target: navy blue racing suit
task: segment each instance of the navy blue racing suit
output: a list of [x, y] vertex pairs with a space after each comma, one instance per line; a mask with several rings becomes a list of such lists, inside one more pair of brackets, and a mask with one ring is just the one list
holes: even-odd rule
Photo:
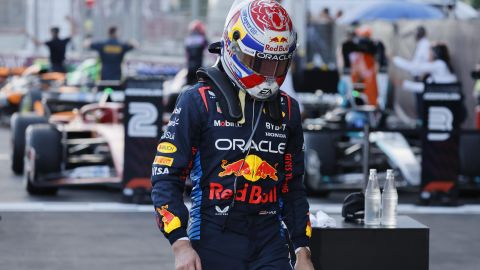
[[[260, 111], [261, 103], [247, 96], [245, 100], [244, 123], [227, 121], [219, 105], [218, 95], [206, 83], [201, 82], [180, 96], [167, 128], [160, 141], [152, 168], [152, 196], [159, 228], [172, 244], [180, 238], [188, 237], [201, 259], [203, 269], [290, 269], [286, 235], [292, 241], [294, 248], [308, 246], [311, 229], [308, 216], [309, 208], [303, 184], [304, 163], [303, 134], [298, 103], [286, 94], [281, 92], [282, 121], [276, 124], [264, 110]], [[190, 213], [182, 200], [185, 184], [188, 173], [192, 182]], [[261, 114], [248, 155], [244, 150], [259, 114]], [[234, 195], [234, 181], [237, 177], [236, 191]]]

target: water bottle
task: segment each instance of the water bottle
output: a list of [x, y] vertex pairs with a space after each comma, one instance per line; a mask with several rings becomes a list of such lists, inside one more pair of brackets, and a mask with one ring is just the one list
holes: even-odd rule
[[398, 202], [398, 195], [393, 174], [393, 170], [387, 170], [387, 174], [382, 196], [382, 214], [381, 221], [382, 225], [387, 225], [389, 226], [396, 225], [397, 208]]
[[365, 191], [365, 217], [364, 221], [365, 225], [380, 225], [380, 217], [381, 199], [381, 195], [377, 177], [377, 173], [376, 169], [370, 169], [370, 173], [368, 182], [367, 187]]

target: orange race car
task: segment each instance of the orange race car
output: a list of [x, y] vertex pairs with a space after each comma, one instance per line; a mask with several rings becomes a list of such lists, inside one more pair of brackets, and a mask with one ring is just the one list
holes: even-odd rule
[[[61, 73], [53, 73], [49, 72], [40, 65], [33, 65], [21, 72], [21, 76], [17, 74], [22, 70], [20, 69], [16, 70], [16, 75], [10, 77], [0, 90], [0, 114], [4, 120], [9, 118], [15, 112], [21, 110], [25, 110], [29, 111], [33, 110], [33, 103], [27, 104], [29, 103], [22, 104], [24, 97], [32, 91], [36, 91], [41, 92], [56, 88], [64, 84], [65, 78], [65, 74]], [[0, 68], [0, 77], [2, 71]]]

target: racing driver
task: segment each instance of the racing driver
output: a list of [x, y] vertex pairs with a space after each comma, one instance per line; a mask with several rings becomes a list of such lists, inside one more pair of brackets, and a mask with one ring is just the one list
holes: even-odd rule
[[[296, 47], [296, 33], [293, 28], [291, 19], [283, 7], [274, 0], [235, 1], [227, 18], [222, 39], [218, 44], [219, 60], [215, 66], [197, 72], [199, 82], [180, 96], [170, 120], [157, 148], [152, 168], [152, 197], [159, 227], [172, 245], [176, 269], [214, 270], [219, 269], [293, 269], [290, 254], [295, 252], [295, 269], [309, 270], [313, 268], [308, 247], [311, 230], [308, 213], [309, 208], [303, 184], [304, 161], [302, 129], [298, 102], [278, 89], [284, 80]], [[183, 201], [183, 193], [188, 173], [192, 182], [191, 207], [189, 212]]]

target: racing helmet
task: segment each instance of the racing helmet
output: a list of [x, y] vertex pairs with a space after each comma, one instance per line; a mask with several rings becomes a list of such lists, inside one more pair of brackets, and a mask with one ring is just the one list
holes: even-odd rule
[[288, 13], [280, 4], [273, 0], [254, 0], [252, 1], [241, 1], [232, 7], [227, 18], [221, 44], [222, 46], [220, 60], [226, 73], [237, 87], [245, 91], [254, 98], [260, 100], [266, 100], [276, 95], [280, 86], [284, 81], [296, 48], [297, 36]]

